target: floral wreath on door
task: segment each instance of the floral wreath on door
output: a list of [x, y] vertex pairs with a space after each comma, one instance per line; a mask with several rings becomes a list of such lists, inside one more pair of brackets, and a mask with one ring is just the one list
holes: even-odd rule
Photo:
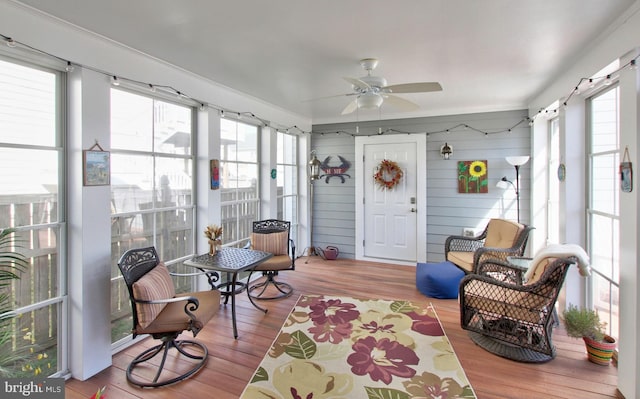
[[379, 164], [376, 169], [376, 173], [374, 174], [374, 178], [376, 185], [383, 189], [391, 190], [399, 184], [403, 176], [403, 172], [399, 165], [395, 162], [390, 160], [384, 159]]

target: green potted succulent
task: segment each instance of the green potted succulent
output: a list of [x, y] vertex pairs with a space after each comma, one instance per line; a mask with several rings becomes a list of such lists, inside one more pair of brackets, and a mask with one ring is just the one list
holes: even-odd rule
[[597, 311], [591, 309], [579, 308], [573, 305], [569, 305], [569, 308], [563, 312], [563, 319], [567, 334], [568, 335], [575, 338], [581, 338], [584, 340], [588, 355], [589, 361], [601, 365], [609, 365], [616, 346], [616, 342], [614, 338], [605, 333], [606, 323], [600, 321]]

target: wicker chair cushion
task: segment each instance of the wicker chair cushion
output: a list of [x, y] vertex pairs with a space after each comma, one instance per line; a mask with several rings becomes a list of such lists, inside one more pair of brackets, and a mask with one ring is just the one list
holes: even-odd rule
[[[158, 265], [135, 282], [132, 287], [134, 298], [137, 300], [156, 300], [173, 298], [175, 294], [174, 284], [166, 267], [163, 263], [159, 263]], [[143, 328], [147, 327], [151, 323], [152, 323], [164, 308], [167, 304], [148, 304], [136, 303], [136, 307], [138, 319], [138, 324]]]
[[528, 272], [529, 277], [525, 283], [525, 285], [532, 284], [540, 280], [541, 277], [546, 270], [548, 266], [554, 262], [558, 258], [554, 258], [548, 257], [550, 258], [545, 258], [540, 261], [535, 265], [531, 266]]
[[485, 247], [501, 248], [510, 248], [514, 246], [520, 234], [524, 229], [524, 226], [515, 222], [503, 219], [492, 219], [488, 225], [486, 238], [484, 244]]
[[474, 252], [450, 251], [447, 255], [447, 260], [452, 263], [469, 272], [472, 272], [473, 270]]
[[271, 253], [275, 255], [288, 255], [288, 231], [283, 231], [281, 232], [277, 232], [264, 234], [260, 233], [251, 233], [251, 243], [252, 249], [258, 250]]

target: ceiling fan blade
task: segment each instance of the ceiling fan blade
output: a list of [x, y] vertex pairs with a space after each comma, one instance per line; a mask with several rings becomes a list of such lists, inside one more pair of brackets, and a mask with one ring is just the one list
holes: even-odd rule
[[387, 94], [382, 94], [383, 98], [385, 99], [385, 103], [387, 103], [395, 107], [404, 111], [414, 111], [419, 109], [419, 105], [411, 101], [404, 99], [400, 97]]
[[359, 79], [347, 77], [343, 77], [343, 79], [350, 83], [354, 86], [360, 89], [365, 90], [371, 89], [371, 86], [365, 82]]
[[344, 93], [346, 94], [341, 94], [329, 96], [319, 97], [313, 98], [311, 99], [301, 100], [301, 102], [309, 102], [319, 100], [335, 98], [342, 97], [351, 96], [356, 94], [358, 93]]
[[344, 115], [349, 114], [353, 112], [357, 109], [357, 97], [356, 99], [350, 102], [343, 110], [341, 114]]
[[419, 82], [415, 83], [411, 83], [394, 85], [386, 86], [382, 88], [385, 92], [394, 93], [416, 93], [425, 92], [442, 91], [441, 85], [437, 82]]

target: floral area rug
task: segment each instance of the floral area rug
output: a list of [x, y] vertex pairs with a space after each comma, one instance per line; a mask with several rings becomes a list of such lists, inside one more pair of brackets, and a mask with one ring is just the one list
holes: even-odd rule
[[241, 397], [243, 399], [319, 399], [342, 398], [347, 399], [472, 398], [476, 397], [454, 352], [432, 305], [406, 301], [372, 300], [332, 296], [301, 296]]

